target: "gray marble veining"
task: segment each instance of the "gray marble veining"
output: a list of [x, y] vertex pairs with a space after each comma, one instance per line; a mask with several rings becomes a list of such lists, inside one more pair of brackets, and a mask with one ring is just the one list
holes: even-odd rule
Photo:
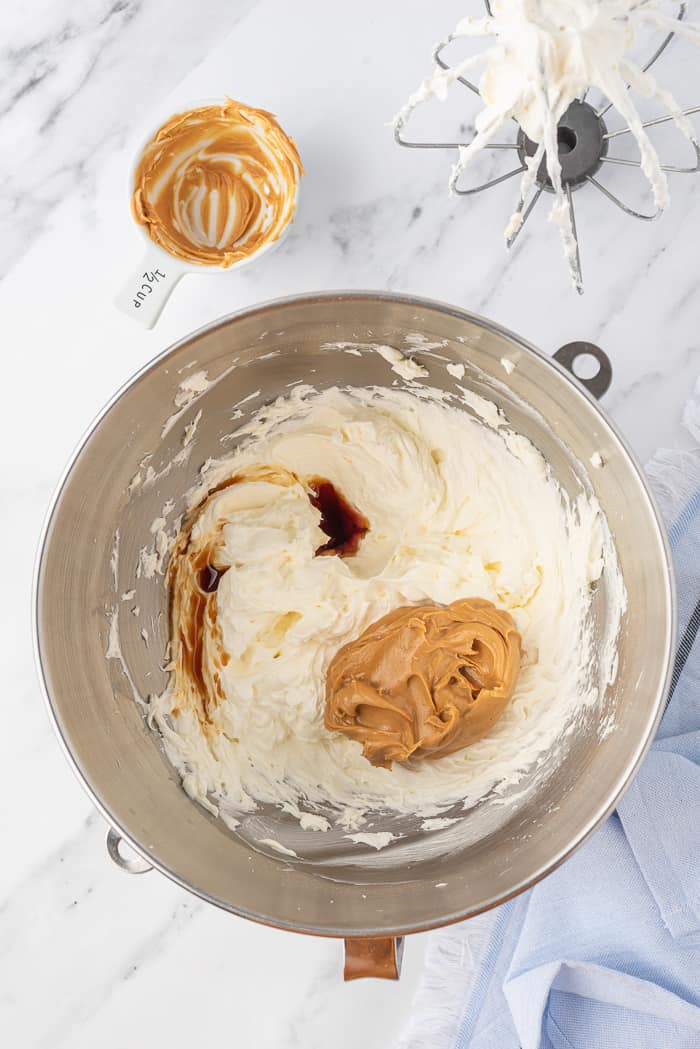
[[78, 5], [48, 0], [30, 6], [11, 0], [0, 11], [0, 71], [0, 136], [5, 144], [0, 157], [0, 275], [5, 271], [45, 227], [55, 206], [76, 191], [84, 195], [88, 213], [92, 188], [105, 159], [123, 143], [131, 128], [155, 104], [254, 6], [255, 0], [227, 4], [221, 0], [203, 0], [196, 4], [173, 4], [165, 0], [83, 0]]

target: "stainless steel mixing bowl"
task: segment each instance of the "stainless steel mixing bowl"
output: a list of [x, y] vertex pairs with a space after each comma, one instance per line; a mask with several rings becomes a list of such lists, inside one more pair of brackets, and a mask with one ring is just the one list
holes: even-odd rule
[[[609, 814], [640, 763], [660, 717], [668, 680], [674, 628], [673, 584], [663, 530], [640, 469], [598, 406], [566, 371], [513, 334], [459, 309], [400, 296], [357, 293], [309, 296], [275, 302], [224, 319], [190, 336], [143, 369], [107, 406], [76, 453], [60, 485], [49, 516], [36, 576], [36, 632], [38, 656], [55, 727], [80, 778], [109, 823], [151, 864], [203, 898], [240, 915], [292, 930], [335, 936], [374, 937], [424, 929], [470, 916], [513, 896], [551, 871]], [[447, 853], [417, 836], [372, 858], [338, 850], [332, 855], [311, 851], [298, 862], [250, 848], [255, 835], [239, 836], [187, 798], [133, 696], [161, 690], [166, 679], [161, 669], [167, 630], [166, 595], [162, 581], [134, 580], [140, 549], [151, 541], [149, 526], [169, 497], [179, 509], [203, 459], [221, 454], [235, 404], [246, 415], [301, 380], [317, 385], [390, 385], [397, 380], [384, 359], [372, 351], [349, 354], [327, 343], [387, 344], [416, 354], [430, 372], [429, 385], [453, 389], [445, 361], [465, 364], [463, 384], [504, 408], [512, 425], [539, 446], [563, 488], [573, 493], [590, 484], [601, 503], [616, 543], [629, 604], [619, 638], [619, 673], [594, 714], [581, 724], [559, 762], [524, 805], [499, 808], [499, 818], [473, 816], [472, 832]], [[162, 437], [183, 378], [201, 369], [215, 381]], [[105, 660], [109, 611], [118, 607], [125, 672], [116, 660]], [[137, 588], [138, 620], [114, 591], [111, 551], [119, 530], [119, 591]], [[203, 410], [191, 454], [184, 463], [166, 468], [182, 449], [183, 427]], [[129, 491], [147, 456], [157, 479]], [[605, 576], [593, 610], [602, 626]], [[603, 718], [612, 718], [613, 730], [599, 738]], [[146, 648], [140, 632], [145, 622], [151, 638]], [[503, 357], [516, 364], [511, 375], [503, 368]], [[589, 468], [597, 452], [604, 465]]]

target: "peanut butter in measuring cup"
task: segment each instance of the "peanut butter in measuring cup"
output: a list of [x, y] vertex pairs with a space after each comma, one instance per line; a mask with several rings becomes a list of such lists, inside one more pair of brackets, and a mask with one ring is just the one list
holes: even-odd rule
[[246, 264], [278, 244], [295, 215], [302, 166], [297, 147], [271, 113], [227, 99], [221, 103], [205, 105], [173, 115], [155, 133], [144, 146], [133, 172], [131, 212], [150, 244], [146, 258], [117, 300], [117, 305], [149, 328], [154, 324], [175, 283], [185, 273], [207, 267], [226, 271]]

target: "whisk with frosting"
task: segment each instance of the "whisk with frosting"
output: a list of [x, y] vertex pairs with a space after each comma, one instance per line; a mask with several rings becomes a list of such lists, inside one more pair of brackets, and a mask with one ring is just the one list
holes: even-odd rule
[[[559, 228], [574, 285], [582, 291], [581, 269], [571, 194], [583, 181], [592, 183], [626, 212], [640, 218], [653, 218], [670, 204], [666, 171], [696, 172], [700, 170], [700, 149], [689, 115], [700, 108], [683, 111], [671, 93], [660, 85], [649, 69], [676, 33], [700, 45], [700, 26], [685, 22], [685, 4], [680, 4], [677, 19], [662, 12], [659, 0], [486, 0], [486, 15], [462, 19], [455, 30], [434, 52], [436, 67], [432, 75], [423, 81], [394, 119], [395, 136], [399, 144], [413, 148], [456, 148], [459, 152], [449, 178], [450, 191], [467, 195], [521, 175], [517, 206], [505, 229], [506, 244], [510, 248], [544, 188], [555, 194], [549, 217]], [[454, 82], [459, 82], [481, 96], [484, 106], [476, 117], [474, 138], [468, 143], [422, 143], [406, 141], [402, 133], [414, 109], [431, 98], [445, 99]], [[595, 174], [603, 163], [638, 165], [650, 183], [656, 209], [652, 215], [636, 212], [595, 180]], [[517, 149], [520, 166], [473, 189], [460, 189], [460, 178], [483, 149]], [[696, 163], [686, 168], [662, 164], [646, 130], [649, 126], [671, 120], [693, 147]], [[650, 29], [667, 34], [648, 63], [640, 67], [628, 54], [637, 33]], [[485, 38], [490, 46], [449, 67], [441, 55], [442, 49], [458, 38]], [[639, 162], [607, 156], [608, 141], [622, 134], [632, 134], [639, 148]], [[644, 123], [632, 98], [634, 92], [659, 104], [665, 115]], [[625, 120], [627, 127], [609, 134], [602, 118], [613, 106]], [[496, 142], [497, 135], [513, 120], [521, 127], [517, 142]], [[586, 102], [587, 93], [594, 87], [609, 101], [599, 112]], [[478, 86], [467, 78], [475, 68], [481, 70]], [[565, 150], [562, 146], [562, 125], [567, 133]]]

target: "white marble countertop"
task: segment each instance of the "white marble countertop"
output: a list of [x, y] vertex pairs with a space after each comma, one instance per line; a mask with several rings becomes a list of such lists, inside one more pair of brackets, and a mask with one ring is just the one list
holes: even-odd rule
[[[580, 300], [570, 288], [554, 229], [536, 214], [511, 258], [503, 250], [501, 231], [513, 204], [514, 182], [471, 200], [450, 198], [445, 191], [450, 155], [398, 150], [386, 124], [429, 67], [430, 48], [465, 12], [464, 1], [331, 4], [310, 0], [294, 5], [275, 0], [200, 0], [199, 4], [135, 0], [35, 3], [29, 19], [24, 5], [12, 0], [3, 6], [0, 103], [2, 206], [0, 309], [3, 320], [2, 420], [4, 429], [2, 538], [5, 556], [2, 634], [5, 644], [4, 726], [0, 738], [0, 1029], [14, 1047], [63, 1049], [165, 1044], [173, 1048], [218, 1042], [267, 1049], [389, 1046], [400, 1029], [420, 968], [422, 939], [409, 940], [401, 984], [340, 983], [341, 945], [259, 927], [218, 912], [154, 873], [131, 879], [111, 866], [104, 849], [104, 825], [72, 776], [49, 727], [34, 670], [29, 627], [29, 583], [43, 513], [66, 459], [99, 407], [133, 371], [180, 336], [223, 313], [280, 295], [329, 288], [390, 289], [442, 299], [490, 316], [550, 352], [571, 339], [596, 341], [611, 356], [615, 379], [604, 404], [641, 458], [683, 441], [679, 416], [700, 368], [696, 298], [700, 181], [679, 175], [672, 183], [672, 208], [657, 224], [635, 223], [586, 188], [576, 198], [587, 292]], [[153, 332], [142, 331], [113, 308], [113, 298], [143, 247], [127, 213], [127, 173], [135, 145], [149, 126], [181, 105], [226, 93], [274, 111], [297, 140], [307, 169], [296, 224], [279, 253], [238, 275], [186, 277]], [[700, 102], [700, 78], [688, 60], [674, 63], [674, 85], [682, 105]]]

